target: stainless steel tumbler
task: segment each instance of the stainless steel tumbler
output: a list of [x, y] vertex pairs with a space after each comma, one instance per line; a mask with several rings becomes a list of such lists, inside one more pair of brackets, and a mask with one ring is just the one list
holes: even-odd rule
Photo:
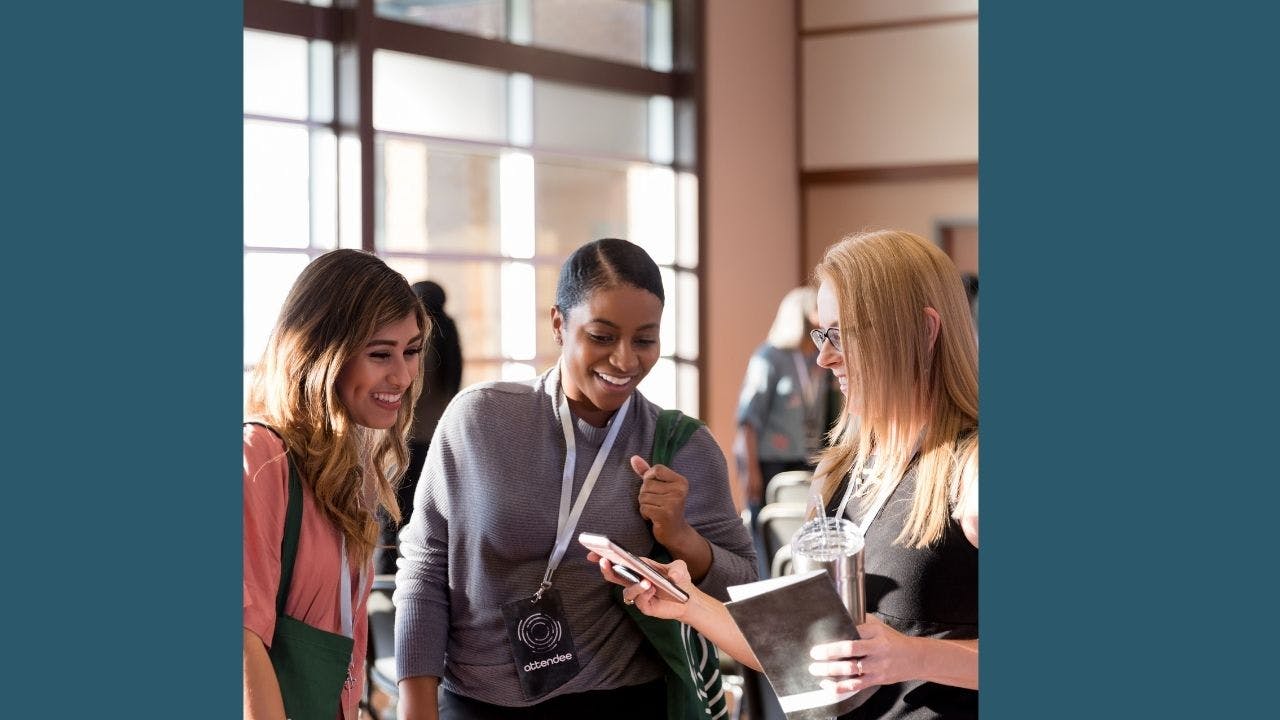
[[848, 519], [823, 517], [806, 522], [792, 539], [793, 564], [796, 574], [819, 569], [825, 570], [834, 582], [837, 592], [856, 625], [865, 622], [864, 562], [863, 539], [856, 525]]

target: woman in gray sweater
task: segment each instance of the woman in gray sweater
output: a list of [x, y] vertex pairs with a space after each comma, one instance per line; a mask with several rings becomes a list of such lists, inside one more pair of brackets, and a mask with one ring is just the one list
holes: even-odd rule
[[585, 717], [607, 712], [612, 717], [656, 718], [666, 715], [665, 666], [576, 543], [577, 532], [599, 533], [636, 552], [647, 552], [657, 541], [686, 563], [699, 589], [722, 598], [727, 586], [756, 579], [753, 545], [732, 505], [724, 456], [707, 429], [699, 428], [668, 466], [647, 466], [659, 409], [635, 389], [659, 358], [659, 326], [665, 299], [658, 267], [642, 249], [624, 240], [604, 239], [584, 245], [570, 256], [561, 271], [550, 323], [561, 353], [558, 365], [532, 381], [482, 383], [459, 393], [442, 417], [419, 483], [410, 524], [403, 530], [396, 594], [396, 647], [402, 717], [412, 719]]

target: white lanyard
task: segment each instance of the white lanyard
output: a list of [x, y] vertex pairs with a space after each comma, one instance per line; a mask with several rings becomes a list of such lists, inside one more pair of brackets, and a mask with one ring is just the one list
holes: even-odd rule
[[[340, 592], [340, 611], [341, 633], [348, 638], [353, 637], [353, 621], [352, 598], [350, 572], [345, 539], [344, 535], [341, 545]], [[360, 588], [363, 593], [365, 582], [365, 569], [361, 569]]]
[[[864, 516], [858, 526], [859, 535], [864, 537], [871, 523], [877, 515], [898, 484], [894, 483], [887, 483], [879, 489], [875, 503]], [[847, 506], [856, 484], [851, 469], [848, 487], [834, 517], [839, 518], [844, 518]], [[865, 468], [859, 481], [864, 481], [868, 472]]]
[[563, 557], [588, 498], [623, 424], [633, 396], [629, 396], [622, 406], [608, 422], [609, 429], [604, 442], [598, 451], [577, 498], [569, 509], [576, 461], [576, 441], [567, 397], [563, 394], [561, 382], [556, 389], [559, 400], [559, 412], [566, 445], [566, 456], [562, 479], [562, 487], [555, 545], [539, 589], [535, 595], [535, 600], [540, 599], [545, 590], [551, 587], [551, 578]]
[[[874, 504], [864, 516], [859, 526], [859, 532], [864, 537], [871, 523], [878, 514], [889, 497], [902, 479], [900, 478], [892, 483], [885, 483], [879, 490]], [[855, 487], [855, 483], [851, 469], [849, 483], [843, 498], [834, 517], [840, 518], [845, 516], [846, 509]], [[922, 428], [916, 440], [912, 455], [913, 459], [920, 449], [926, 428]], [[869, 468], [864, 468], [860, 481], [864, 482]], [[872, 452], [871, 460], [873, 465], [877, 455]]]

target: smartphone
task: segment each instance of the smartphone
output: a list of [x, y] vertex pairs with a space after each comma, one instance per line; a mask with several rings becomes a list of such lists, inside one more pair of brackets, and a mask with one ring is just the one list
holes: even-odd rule
[[671, 599], [681, 602], [688, 602], [690, 596], [682, 590], [657, 570], [652, 567], [630, 552], [611, 541], [604, 535], [582, 532], [577, 540], [586, 548], [609, 560], [616, 568], [620, 567], [631, 572], [632, 576], [638, 576], [636, 582], [641, 578], [646, 579], [660, 591]]

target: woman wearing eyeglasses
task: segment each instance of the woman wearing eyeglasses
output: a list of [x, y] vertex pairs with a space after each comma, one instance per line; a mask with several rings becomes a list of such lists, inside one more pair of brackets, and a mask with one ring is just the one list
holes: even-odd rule
[[[877, 689], [863, 704], [843, 718], [976, 718], [978, 702], [978, 418], [977, 344], [960, 275], [942, 250], [916, 235], [896, 230], [854, 234], [831, 247], [816, 270], [818, 318], [822, 329], [812, 333], [820, 349], [817, 364], [831, 372], [845, 398], [845, 412], [835, 430], [835, 443], [823, 454], [815, 473], [813, 513], [840, 514], [865, 527], [866, 597], [868, 613], [858, 638], [813, 647], [811, 672], [836, 691]], [[722, 604], [691, 588], [686, 569], [677, 561], [665, 567], [670, 577], [694, 596], [688, 605], [661, 600], [652, 588], [626, 582], [602, 564], [601, 570], [610, 581], [627, 586], [624, 595], [648, 615], [682, 619], [742, 662], [756, 666], [755, 658]]]

